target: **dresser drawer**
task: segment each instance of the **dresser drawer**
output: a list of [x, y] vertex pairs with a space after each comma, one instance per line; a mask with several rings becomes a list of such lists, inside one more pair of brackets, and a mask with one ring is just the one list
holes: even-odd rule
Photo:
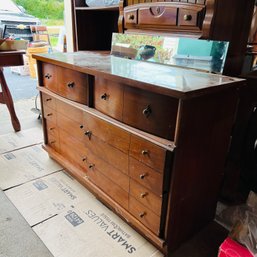
[[118, 127], [113, 125], [90, 114], [86, 112], [84, 114], [84, 130], [88, 131], [102, 140], [128, 154], [129, 148], [130, 138], [130, 134], [124, 130], [123, 130]]
[[122, 121], [123, 99], [123, 88], [121, 84], [104, 79], [97, 77], [95, 78], [94, 97], [94, 104], [95, 108], [103, 113], [108, 115], [118, 120]]
[[44, 93], [42, 93], [42, 102], [44, 106], [47, 106], [55, 110], [56, 110], [56, 102], [55, 98]]
[[56, 123], [56, 111], [53, 109], [47, 106], [44, 106], [43, 111], [43, 115], [45, 119], [54, 123], [55, 125]]
[[141, 25], [150, 25], [157, 26], [155, 25], [162, 26], [176, 26], [177, 18], [177, 8], [175, 7], [170, 7], [159, 5], [158, 6], [154, 6], [150, 7], [146, 6], [144, 7], [140, 7], [138, 10], [138, 24]]
[[200, 29], [201, 25], [200, 20], [200, 15], [198, 11], [196, 10], [189, 9], [183, 8], [179, 8], [178, 21], [178, 26], [183, 26], [194, 27]]
[[142, 185], [148, 189], [153, 192], [158, 196], [161, 196], [163, 192], [163, 174], [159, 173], [140, 162], [130, 157], [129, 162], [129, 176]]
[[51, 64], [45, 63], [43, 63], [42, 66], [42, 74], [43, 86], [54, 92], [57, 92], [57, 73], [56, 66]]
[[114, 200], [123, 207], [123, 208], [128, 209], [128, 198], [129, 198], [128, 194], [129, 193], [122, 189], [122, 188], [100, 172], [97, 168], [94, 163], [90, 163], [90, 159], [87, 164], [88, 166], [87, 165], [86, 179], [90, 180], [92, 182], [96, 185], [101, 189]]
[[75, 71], [61, 67], [57, 67], [58, 80], [57, 85], [57, 93], [64, 97], [82, 104], [86, 104], [87, 106], [88, 84], [88, 75]]
[[130, 195], [132, 196], [139, 202], [143, 205], [145, 206], [155, 213], [156, 215], [161, 216], [162, 201], [162, 197], [155, 195], [152, 191], [136, 182], [132, 179], [130, 179]]
[[59, 152], [60, 147], [59, 142], [59, 138], [58, 136], [54, 136], [50, 134], [48, 134], [47, 137], [47, 142], [48, 146], [49, 146], [55, 150], [55, 151]]
[[146, 207], [130, 196], [129, 199], [129, 210], [131, 214], [135, 217], [142, 223], [157, 235], [159, 235], [160, 231], [160, 217], [154, 213]]
[[174, 139], [175, 130], [177, 114], [178, 106], [178, 100], [174, 98], [149, 92], [142, 90], [130, 87], [125, 87], [124, 98], [123, 122], [127, 124], [142, 130], [150, 133], [170, 140]]
[[166, 150], [154, 144], [139, 137], [132, 135], [131, 137], [131, 141], [129, 153], [130, 156], [136, 159], [150, 167], [160, 172], [163, 172], [165, 166]]

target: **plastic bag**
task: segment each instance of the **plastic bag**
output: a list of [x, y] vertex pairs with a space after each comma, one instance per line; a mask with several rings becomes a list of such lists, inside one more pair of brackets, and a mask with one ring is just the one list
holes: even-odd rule
[[120, 4], [119, 3], [120, 0], [87, 0], [85, 1], [88, 6], [90, 7], [94, 7], [109, 6]]

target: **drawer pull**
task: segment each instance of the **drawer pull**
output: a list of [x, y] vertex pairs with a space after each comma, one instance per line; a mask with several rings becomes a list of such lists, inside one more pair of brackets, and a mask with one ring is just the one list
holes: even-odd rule
[[142, 181], [144, 178], [145, 178], [147, 174], [143, 173], [144, 174], [140, 174], [139, 177]]
[[80, 129], [83, 129], [84, 126], [82, 125], [80, 125]]
[[134, 20], [135, 16], [133, 14], [129, 14], [131, 15], [128, 15], [128, 19], [130, 20]]
[[88, 131], [85, 132], [85, 134], [89, 139], [90, 141], [92, 134], [92, 132], [88, 130]]
[[55, 141], [51, 141], [50, 144], [55, 144], [57, 142]]
[[152, 112], [151, 107], [148, 105], [142, 112], [145, 117], [148, 118]]
[[142, 152], [142, 155], [148, 155], [149, 153], [149, 151], [147, 150], [142, 150], [141, 154]]
[[145, 193], [141, 193], [140, 196], [141, 198], [145, 198], [147, 196], [147, 192], [143, 192]]
[[88, 159], [85, 157], [83, 157], [82, 160], [84, 162]]
[[69, 82], [68, 84], [67, 82], [67, 86], [70, 88], [74, 88], [75, 84], [74, 82]]
[[184, 20], [187, 21], [191, 21], [192, 19], [192, 15], [190, 15], [186, 14], [185, 16], [184, 14]]
[[46, 100], [47, 102], [52, 100], [52, 98], [47, 98]]
[[105, 92], [102, 96], [101, 94], [101, 99], [106, 100], [108, 100], [109, 97]]
[[48, 113], [47, 116], [49, 117], [53, 115], [53, 113]]
[[93, 169], [95, 165], [93, 164], [89, 164], [89, 169]]
[[52, 127], [48, 130], [52, 131], [56, 128]]
[[51, 74], [47, 73], [44, 77], [48, 79], [49, 79], [53, 76]]
[[143, 212], [139, 214], [139, 217], [142, 218], [147, 214], [144, 212]]

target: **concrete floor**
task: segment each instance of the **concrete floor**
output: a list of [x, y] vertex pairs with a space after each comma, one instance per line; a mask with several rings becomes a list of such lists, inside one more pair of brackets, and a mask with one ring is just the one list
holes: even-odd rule
[[[17, 210], [7, 198], [2, 190], [0, 192], [0, 257], [51, 257], [52, 255], [33, 231]], [[216, 257], [218, 254], [218, 248], [227, 235], [227, 231], [215, 222], [212, 223], [195, 236], [190, 240], [182, 245], [178, 250], [170, 254], [171, 257]], [[41, 122], [38, 118], [37, 114], [31, 111], [31, 109], [35, 108], [35, 96], [37, 92], [34, 90], [33, 86], [30, 93], [30, 86], [27, 87], [23, 85], [23, 90], [28, 91], [22, 93], [22, 97], [16, 97], [20, 100], [15, 100], [15, 108], [21, 123], [22, 129], [26, 129], [36, 127], [41, 127]], [[0, 135], [12, 132], [13, 131], [9, 117], [9, 115], [5, 105], [0, 105]], [[21, 78], [26, 85], [26, 79], [30, 84], [31, 82], [29, 78], [25, 79], [13, 74], [7, 72], [6, 76], [10, 87], [11, 93], [20, 95], [19, 94], [16, 88], [20, 83]], [[11, 86], [11, 83], [17, 79], [15, 85], [17, 86]], [[14, 75], [19, 77], [17, 78], [13, 78]]]

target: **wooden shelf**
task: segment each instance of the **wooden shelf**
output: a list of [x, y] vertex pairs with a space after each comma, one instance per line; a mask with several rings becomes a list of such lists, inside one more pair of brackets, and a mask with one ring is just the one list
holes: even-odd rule
[[94, 7], [75, 7], [75, 10], [88, 11], [96, 10], [97, 11], [117, 11], [119, 10], [119, 6], [117, 5], [112, 5], [114, 6], [110, 6]]

